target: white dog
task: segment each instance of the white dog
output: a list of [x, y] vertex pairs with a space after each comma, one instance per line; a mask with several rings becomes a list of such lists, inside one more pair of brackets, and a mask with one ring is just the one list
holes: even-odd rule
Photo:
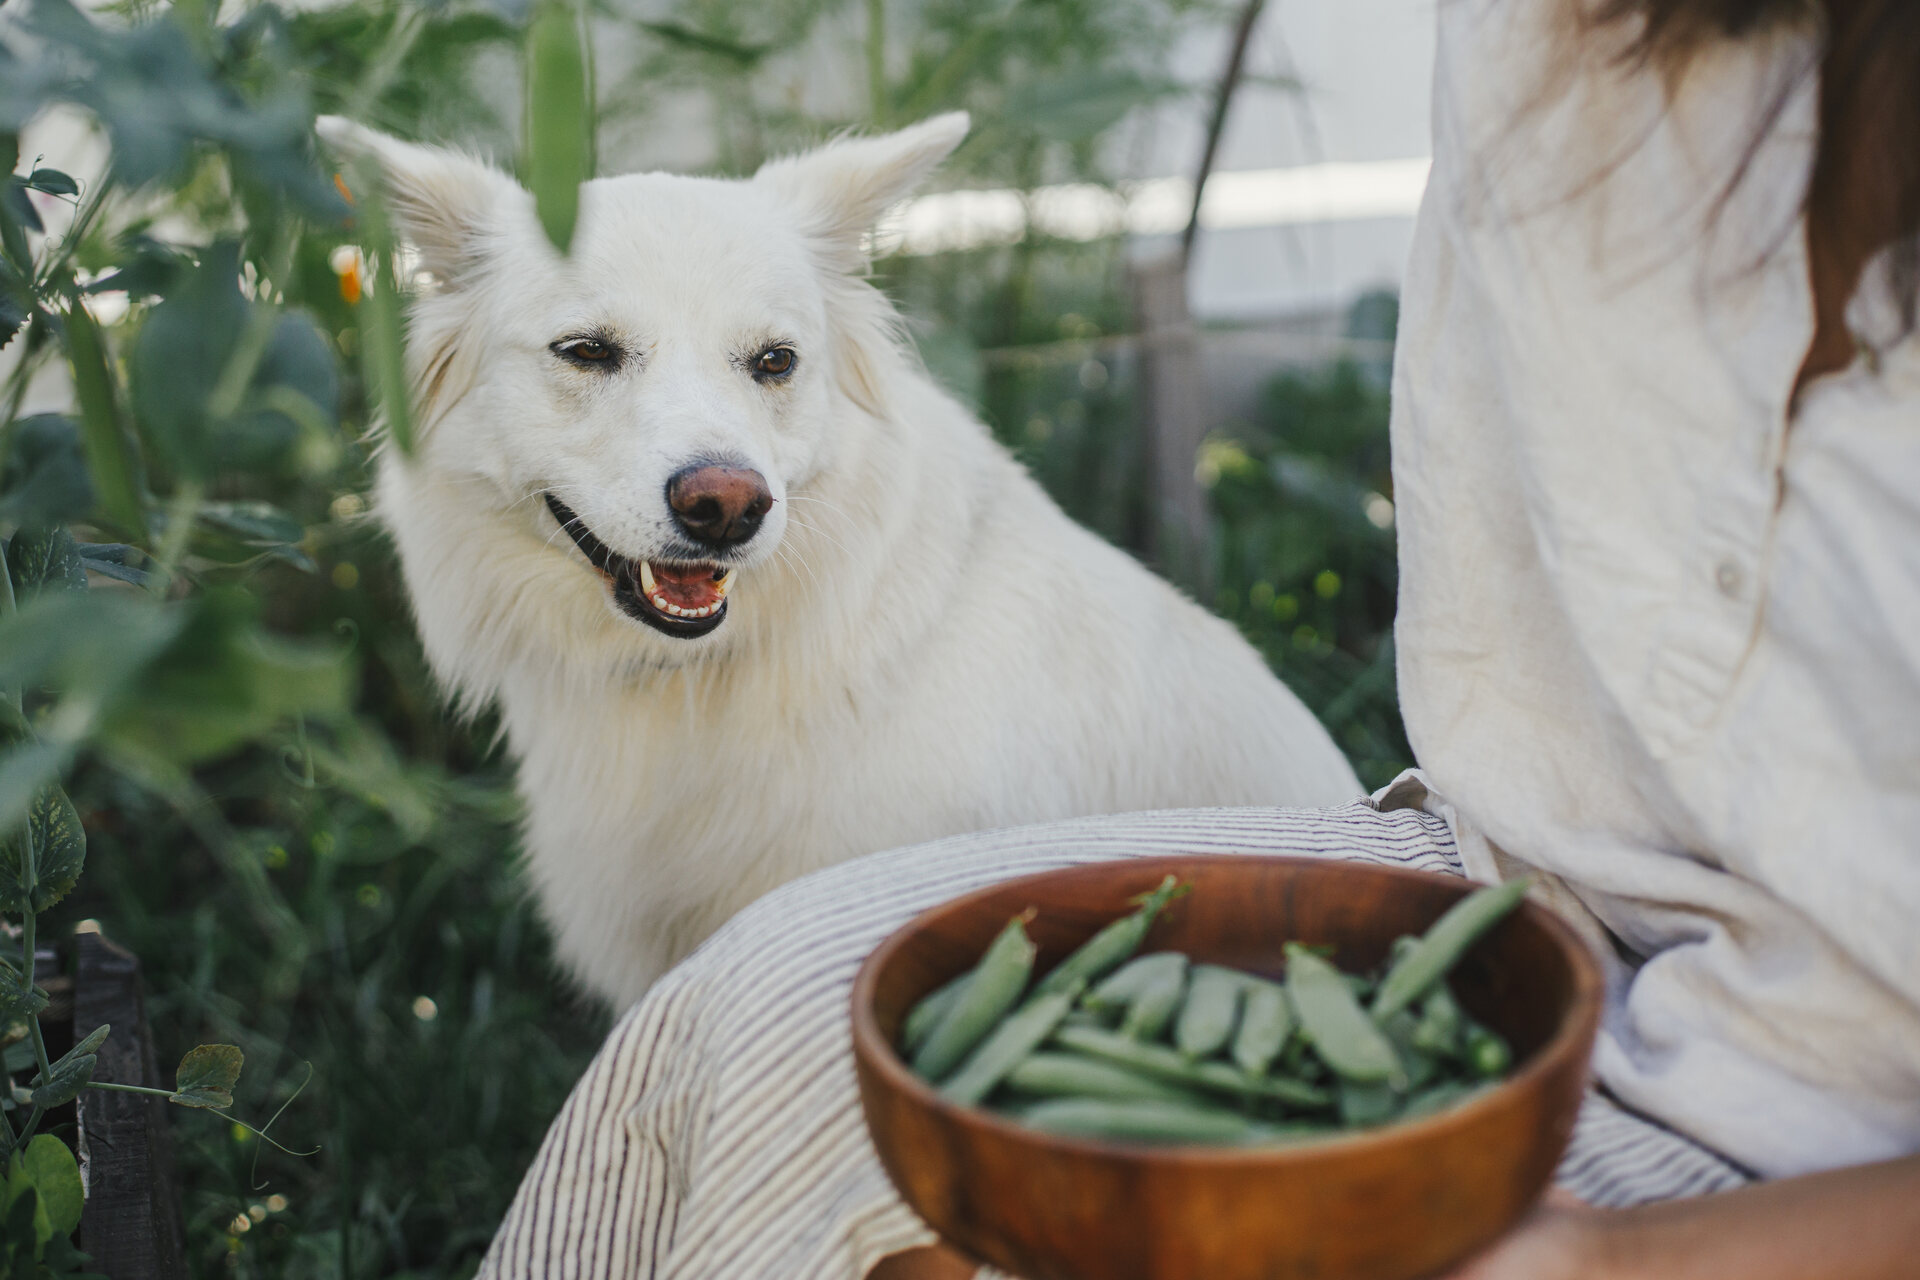
[[838, 141], [738, 182], [644, 173], [587, 183], [570, 258], [550, 248], [525, 191], [481, 162], [326, 120], [321, 132], [338, 151], [377, 162], [397, 225], [436, 284], [413, 308], [409, 357], [418, 403], [416, 452], [383, 451], [376, 509], [395, 539], [432, 668], [465, 707], [498, 703], [527, 808], [528, 865], [564, 962], [599, 996], [623, 1006], [742, 905], [784, 881], [856, 855], [953, 833], [1081, 815], [1176, 806], [1344, 803], [1361, 789], [1326, 732], [1231, 628], [1068, 519], [980, 424], [935, 385], [900, 343], [896, 313], [863, 276], [866, 233], [964, 137], [967, 118], [955, 113], [882, 137]]

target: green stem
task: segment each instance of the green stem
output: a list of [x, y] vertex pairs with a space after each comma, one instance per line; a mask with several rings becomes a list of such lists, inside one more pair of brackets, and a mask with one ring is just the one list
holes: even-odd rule
[[164, 596], [171, 585], [175, 571], [184, 555], [203, 492], [202, 483], [196, 480], [182, 480], [168, 503], [165, 529], [154, 557], [152, 584], [155, 594]]
[[139, 1094], [163, 1098], [172, 1098], [172, 1092], [168, 1090], [113, 1082], [90, 1081], [83, 1087], [91, 1089]]

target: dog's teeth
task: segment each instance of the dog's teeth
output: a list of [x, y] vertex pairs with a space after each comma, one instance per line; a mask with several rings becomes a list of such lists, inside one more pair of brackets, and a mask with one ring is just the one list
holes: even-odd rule
[[734, 577], [734, 571], [729, 569], [724, 572], [722, 576], [714, 580], [712, 584], [712, 589], [717, 594], [724, 597], [730, 587]]
[[639, 561], [639, 578], [642, 591], [648, 598], [653, 599], [656, 591], [656, 583], [648, 561], [643, 560]]

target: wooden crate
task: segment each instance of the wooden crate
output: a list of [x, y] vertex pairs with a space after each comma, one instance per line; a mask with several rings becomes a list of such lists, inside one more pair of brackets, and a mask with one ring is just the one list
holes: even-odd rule
[[[169, 1128], [169, 1104], [162, 1098], [86, 1089], [78, 1102], [78, 1149], [89, 1192], [80, 1229], [80, 1247], [91, 1256], [91, 1269], [115, 1280], [186, 1280], [184, 1237]], [[72, 993], [72, 1028], [75, 1041], [105, 1023], [113, 1029], [99, 1051], [95, 1080], [159, 1088], [170, 1087], [158, 1070], [142, 1000], [137, 959], [96, 932], [74, 936], [75, 964]]]

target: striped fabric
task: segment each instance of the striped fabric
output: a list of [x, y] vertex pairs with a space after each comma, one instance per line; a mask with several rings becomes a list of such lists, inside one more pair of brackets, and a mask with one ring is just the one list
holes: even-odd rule
[[[1327, 856], [1461, 874], [1454, 843], [1443, 820], [1415, 809], [1386, 812], [1358, 803], [1328, 811], [1241, 809], [1140, 813], [967, 835], [863, 858], [786, 885], [735, 917], [623, 1018], [557, 1118], [481, 1269], [482, 1278], [648, 1278], [652, 1280], [860, 1280], [883, 1256], [932, 1241], [934, 1236], [895, 1195], [870, 1146], [858, 1105], [846, 1012], [850, 984], [861, 961], [886, 935], [924, 908], [995, 881], [1068, 865], [1126, 857], [1201, 852]], [[1738, 1170], [1678, 1136], [1627, 1113], [1596, 1094], [1589, 1097], [1559, 1176], [1563, 1185], [1596, 1204], [1620, 1206], [1729, 1188], [1746, 1180]]]

